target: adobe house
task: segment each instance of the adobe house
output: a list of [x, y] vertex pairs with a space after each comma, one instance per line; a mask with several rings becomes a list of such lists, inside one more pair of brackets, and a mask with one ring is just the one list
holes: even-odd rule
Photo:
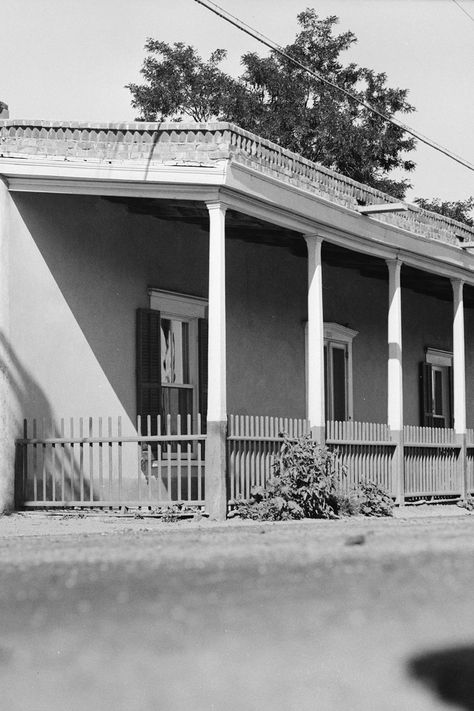
[[[338, 447], [359, 477], [385, 475], [383, 481], [400, 503], [407, 496], [464, 496], [474, 487], [471, 460], [474, 418], [474, 230], [453, 220], [404, 204], [227, 123], [191, 124], [84, 124], [6, 119], [0, 121], [0, 319], [2, 346], [0, 441], [0, 509], [27, 506], [106, 505], [186, 501], [205, 505], [213, 516], [224, 518], [228, 500], [267, 476], [272, 446], [281, 439], [281, 428], [309, 432], [319, 441]], [[151, 488], [164, 478], [161, 495]], [[120, 489], [111, 491], [117, 476]]]

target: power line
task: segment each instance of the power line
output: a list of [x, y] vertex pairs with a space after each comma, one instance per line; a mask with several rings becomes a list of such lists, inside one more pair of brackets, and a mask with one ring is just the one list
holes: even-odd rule
[[270, 49], [305, 71], [315, 78], [337, 90], [387, 122], [401, 129], [418, 140], [441, 153], [474, 172], [474, 165], [451, 151], [411, 128], [397, 119], [388, 116], [347, 90], [306, 66], [285, 52], [280, 45], [245, 23], [215, 3], [210, 0], [194, 0], [221, 18], [266, 46]]
[[462, 6], [458, 0], [453, 0], [454, 3], [458, 6], [461, 11], [465, 14], [474, 22], [474, 16], [473, 16]]

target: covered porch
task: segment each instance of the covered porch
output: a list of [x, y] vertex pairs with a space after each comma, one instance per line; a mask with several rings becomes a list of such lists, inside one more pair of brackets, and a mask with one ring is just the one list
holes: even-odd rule
[[[9, 399], [17, 448], [17, 503], [26, 506], [152, 506], [173, 503], [203, 507], [215, 518], [224, 518], [230, 503], [268, 477], [284, 432], [293, 437], [305, 433], [339, 451], [348, 471], [343, 487], [368, 478], [385, 486], [399, 503], [415, 497], [465, 497], [472, 488], [471, 454], [474, 411], [474, 348], [464, 334], [473, 328], [472, 256], [461, 244], [473, 232], [419, 210], [371, 217], [360, 212], [360, 204], [386, 204], [388, 197], [323, 169], [232, 127], [203, 129], [202, 136], [184, 125], [173, 129], [134, 127], [115, 148], [138, 151], [149, 131], [152, 148], [145, 169], [137, 158], [99, 160], [95, 166], [10, 158], [2, 191], [2, 232], [9, 247], [9, 327], [4, 329], [4, 360], [10, 370]], [[193, 159], [205, 145], [217, 155], [208, 162]], [[84, 130], [79, 138], [94, 145], [94, 130]], [[168, 162], [174, 144], [185, 157]]]

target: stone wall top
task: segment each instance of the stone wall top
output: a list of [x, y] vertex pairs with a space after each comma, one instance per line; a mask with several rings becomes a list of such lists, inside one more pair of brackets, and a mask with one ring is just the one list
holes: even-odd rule
[[[18, 157], [36, 159], [80, 160], [94, 162], [138, 162], [176, 164], [200, 164], [209, 165], [221, 160], [234, 161], [314, 193], [339, 205], [354, 209], [359, 206], [399, 201], [389, 195], [357, 182], [227, 122], [196, 123], [192, 122], [159, 123], [137, 122], [115, 123], [51, 121], [6, 119], [0, 121], [0, 157]], [[474, 241], [474, 229], [443, 216], [425, 210], [409, 204], [407, 212], [380, 214], [375, 219], [427, 237], [454, 244], [465, 241]]]

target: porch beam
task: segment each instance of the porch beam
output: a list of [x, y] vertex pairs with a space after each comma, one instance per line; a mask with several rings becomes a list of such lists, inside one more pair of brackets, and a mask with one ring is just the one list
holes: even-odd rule
[[402, 262], [397, 259], [386, 260], [389, 276], [388, 330], [388, 353], [387, 422], [390, 428], [392, 440], [396, 443], [393, 459], [392, 473], [395, 485], [396, 500], [399, 505], [404, 503], [404, 473], [403, 430], [404, 421], [403, 416], [403, 378], [402, 355], [402, 321], [401, 298], [401, 272]]
[[311, 429], [312, 437], [322, 445], [325, 441], [325, 393], [324, 364], [324, 331], [323, 308], [322, 273], [321, 247], [323, 240], [319, 234], [305, 234], [308, 253], [308, 319], [307, 342], [307, 415]]
[[217, 520], [225, 520], [227, 511], [226, 472], [227, 401], [226, 396], [226, 296], [225, 281], [225, 221], [226, 205], [220, 202], [208, 202], [207, 206], [209, 214], [209, 315], [208, 344], [208, 395], [205, 485], [206, 507], [211, 518]]
[[466, 460], [466, 391], [464, 313], [463, 296], [464, 282], [460, 279], [451, 279], [453, 294], [453, 414], [456, 442], [461, 445], [461, 450], [459, 460], [460, 484], [462, 498], [465, 499], [467, 495]]

